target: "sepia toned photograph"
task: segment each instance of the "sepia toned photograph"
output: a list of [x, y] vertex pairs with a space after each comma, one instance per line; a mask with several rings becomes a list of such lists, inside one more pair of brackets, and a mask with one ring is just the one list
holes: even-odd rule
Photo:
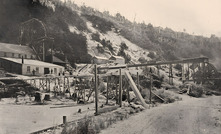
[[221, 0], [0, 0], [0, 134], [221, 134], [221, 11]]

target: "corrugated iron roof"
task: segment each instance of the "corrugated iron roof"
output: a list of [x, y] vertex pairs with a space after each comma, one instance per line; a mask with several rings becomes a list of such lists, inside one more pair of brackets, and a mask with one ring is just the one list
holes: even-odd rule
[[29, 47], [28, 46], [24, 46], [12, 44], [4, 43], [0, 43], [0, 51], [3, 52], [15, 53], [20, 54], [30, 54], [34, 55], [34, 54], [33, 50]]
[[[23, 64], [28, 65], [40, 66], [49, 67], [61, 67], [64, 68], [61, 66], [50, 63], [45, 62], [37, 60], [29, 59], [24, 59], [24, 63]], [[0, 57], [0, 58], [13, 62], [20, 64], [22, 64], [22, 63], [22, 59], [20, 58], [12, 58], [4, 57]]]

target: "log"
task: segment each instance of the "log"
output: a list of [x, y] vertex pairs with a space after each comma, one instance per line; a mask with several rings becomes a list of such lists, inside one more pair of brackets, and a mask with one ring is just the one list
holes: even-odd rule
[[125, 71], [125, 76], [127, 79], [129, 83], [137, 98], [138, 98], [142, 105], [143, 106], [146, 108], [148, 108], [147, 103], [146, 105], [145, 101], [140, 93], [140, 92], [137, 87], [131, 76], [128, 71]]

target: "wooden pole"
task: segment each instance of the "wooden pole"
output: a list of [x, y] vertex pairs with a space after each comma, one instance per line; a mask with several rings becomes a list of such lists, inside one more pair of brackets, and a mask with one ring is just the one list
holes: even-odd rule
[[127, 84], [127, 100], [129, 104], [130, 102], [130, 97], [129, 90], [129, 86]]
[[188, 67], [188, 74], [187, 79], [189, 80], [190, 73], [189, 64], [190, 63], [187, 63]]
[[205, 62], [203, 60], [202, 66], [202, 70], [203, 71], [202, 74], [203, 72], [202, 76], [203, 74], [202, 80], [202, 84], [206, 83], [205, 82]]
[[66, 124], [67, 120], [66, 116], [63, 116], [63, 124]]
[[116, 104], [119, 104], [118, 91], [118, 85], [116, 81], [114, 79], [115, 84], [116, 92], [115, 90], [116, 94]]
[[182, 64], [182, 83], [184, 83], [185, 79], [185, 73], [184, 64]]
[[98, 92], [97, 81], [98, 83], [97, 76], [97, 66], [95, 63], [95, 115], [98, 115]]
[[160, 76], [160, 74], [159, 65], [157, 65], [157, 74], [159, 78]]
[[123, 70], [119, 69], [119, 100], [120, 108], [122, 105], [122, 71]]
[[108, 104], [109, 92], [109, 76], [107, 76], [107, 87], [106, 100], [106, 104]]
[[43, 54], [42, 61], [45, 61], [45, 49], [44, 38], [43, 40]]
[[173, 86], [173, 68], [171, 63], [171, 83]]
[[50, 87], [51, 89], [51, 79], [49, 77], [48, 81], [49, 79], [49, 93], [51, 91]]
[[139, 73], [137, 71], [137, 87], [140, 92], [139, 80]]
[[63, 85], [63, 92], [65, 95], [65, 86], [67, 85], [65, 83], [66, 81], [64, 76]]
[[84, 78], [83, 85], [84, 94], [83, 97], [84, 97], [83, 100], [85, 104], [85, 99], [86, 93], [85, 92], [86, 84], [86, 80]]
[[172, 68], [172, 64], [170, 64], [169, 69], [169, 84], [171, 84], [172, 86], [173, 82], [173, 77]]
[[150, 75], [150, 97], [149, 100], [151, 105], [152, 101], [152, 99], [151, 101], [152, 95], [152, 82], [153, 84], [152, 76], [152, 72]]
[[192, 64], [193, 68], [193, 75], [192, 75], [194, 83], [195, 83], [195, 63]]

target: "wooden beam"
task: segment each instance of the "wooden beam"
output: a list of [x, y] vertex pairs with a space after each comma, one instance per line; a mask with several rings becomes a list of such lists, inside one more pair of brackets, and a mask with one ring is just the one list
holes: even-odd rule
[[122, 71], [123, 70], [119, 69], [119, 104], [121, 108], [122, 106]]
[[152, 102], [152, 85], [153, 81], [152, 72], [150, 75], [150, 94], [149, 99], [151, 105]]
[[202, 57], [198, 58], [186, 59], [181, 60], [167, 61], [163, 61], [163, 62], [161, 61], [157, 62], [153, 62], [141, 64], [135, 64], [131, 65], [133, 64], [128, 65], [114, 66], [109, 66], [101, 67], [103, 66], [98, 67], [98, 70], [109, 69], [114, 69], [125, 68], [136, 67], [145, 66], [149, 66], [164, 65], [171, 64], [186, 63], [199, 63], [205, 61], [207, 61], [208, 58]]
[[136, 85], [128, 71], [125, 71], [125, 77], [126, 77], [128, 81], [136, 96], [141, 103], [145, 108], [148, 108], [147, 103], [146, 105], [145, 101], [139, 91]]
[[109, 76], [107, 76], [107, 86], [106, 99], [106, 104], [108, 104], [109, 94]]
[[95, 115], [98, 115], [98, 92], [97, 81], [98, 83], [97, 76], [97, 66], [95, 63]]
[[140, 88], [139, 83], [139, 73], [137, 71], [137, 87], [140, 92], [140, 89], [139, 86]]

